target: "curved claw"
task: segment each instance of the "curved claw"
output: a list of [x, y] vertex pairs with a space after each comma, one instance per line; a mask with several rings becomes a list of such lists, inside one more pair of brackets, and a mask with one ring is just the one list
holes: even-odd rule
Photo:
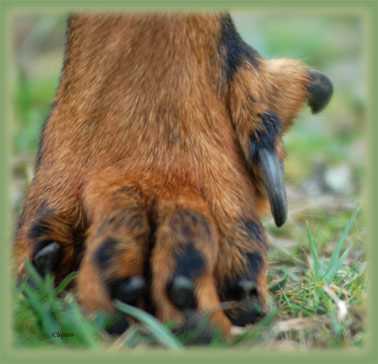
[[138, 299], [144, 294], [145, 290], [145, 281], [143, 277], [139, 276], [134, 276], [134, 277], [118, 279], [110, 283], [110, 294], [113, 299], [117, 299], [124, 303], [131, 304], [135, 304]]
[[263, 176], [264, 183], [269, 200], [272, 213], [275, 223], [278, 227], [282, 226], [286, 222], [287, 216], [287, 201], [284, 180], [283, 166], [274, 150], [271, 150], [267, 148], [260, 148], [258, 151], [258, 160], [260, 164]]
[[46, 245], [41, 249], [35, 253], [32, 262], [38, 272], [42, 275], [54, 272], [58, 264], [62, 254], [62, 248], [57, 242], [53, 241]]
[[184, 276], [178, 275], [171, 280], [167, 287], [167, 293], [171, 301], [178, 309], [182, 310], [186, 310], [195, 309], [197, 305], [194, 290], [194, 285], [191, 279]]
[[309, 70], [310, 79], [310, 83], [308, 87], [309, 96], [308, 103], [311, 109], [312, 113], [317, 113], [324, 109], [327, 105], [332, 97], [333, 91], [333, 87], [332, 83], [329, 78], [320, 72], [315, 70]]
[[234, 309], [227, 313], [227, 314], [231, 321], [233, 325], [243, 327], [250, 324], [254, 324], [261, 320], [265, 315], [265, 314], [257, 300], [258, 299], [248, 299], [244, 302], [240, 302], [240, 307]]

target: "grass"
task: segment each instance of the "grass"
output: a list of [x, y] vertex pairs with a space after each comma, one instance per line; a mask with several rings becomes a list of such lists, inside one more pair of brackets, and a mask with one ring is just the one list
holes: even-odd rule
[[[289, 322], [294, 319], [294, 327], [283, 334], [286, 340], [293, 340], [307, 347], [329, 347], [362, 346], [364, 333], [364, 323], [362, 318], [366, 313], [366, 287], [365, 276], [366, 265], [363, 257], [355, 257], [361, 252], [359, 246], [357, 235], [352, 234], [352, 230], [355, 228], [360, 210], [356, 209], [342, 230], [338, 239], [331, 245], [331, 249], [319, 241], [308, 223], [306, 227], [306, 233], [308, 245], [305, 249], [297, 251], [296, 257], [290, 257], [293, 262], [291, 266], [285, 261], [284, 267], [279, 264], [272, 270], [271, 276], [279, 275], [280, 268], [283, 272], [284, 280], [275, 296], [280, 317]], [[296, 326], [302, 328], [297, 331]]]
[[[303, 253], [292, 257], [296, 265], [280, 264], [280, 259], [276, 259], [271, 270], [270, 287], [272, 301], [270, 313], [265, 319], [226, 342], [217, 335], [210, 345], [214, 347], [249, 347], [259, 345], [307, 347], [339, 347], [350, 346], [359, 347], [363, 346], [364, 330], [363, 320], [365, 287], [365, 265], [350, 261], [353, 250], [352, 232], [361, 211], [357, 208], [345, 225], [334, 245], [331, 254], [324, 254], [320, 244], [308, 223], [306, 228], [307, 244]], [[58, 287], [54, 287], [53, 279], [50, 275], [42, 279], [29, 262], [26, 267], [28, 278], [19, 285], [15, 291], [16, 344], [24, 346], [53, 345], [72, 347], [84, 347], [89, 349], [112, 348], [116, 350], [150, 346], [158, 346], [173, 350], [181, 350], [190, 344], [190, 340], [184, 336], [175, 336], [171, 329], [172, 325], [164, 325], [145, 312], [132, 306], [116, 301], [115, 306], [118, 310], [137, 321], [122, 336], [115, 339], [108, 335], [104, 329], [112, 322], [113, 316], [101, 312], [89, 318], [83, 314], [73, 294], [65, 289], [75, 277], [75, 273], [66, 277]]]

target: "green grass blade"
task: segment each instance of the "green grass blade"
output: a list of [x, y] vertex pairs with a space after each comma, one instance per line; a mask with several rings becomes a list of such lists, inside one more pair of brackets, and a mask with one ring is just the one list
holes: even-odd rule
[[36, 288], [42, 291], [44, 290], [44, 282], [42, 278], [38, 273], [32, 264], [29, 260], [26, 260], [25, 263], [25, 268], [26, 274], [32, 281]]
[[59, 344], [63, 343], [62, 342], [61, 338], [56, 336], [59, 331], [59, 326], [57, 322], [52, 318], [50, 311], [46, 309], [43, 303], [38, 295], [29, 285], [25, 283], [22, 288], [27, 300], [39, 319], [43, 330], [46, 335], [47, 335], [48, 339], [55, 343]]
[[80, 337], [88, 347], [92, 349], [99, 348], [98, 338], [97, 337], [96, 332], [94, 328], [89, 321], [84, 318], [77, 304], [73, 298], [69, 304], [69, 308], [68, 312], [75, 331], [74, 334]]
[[77, 272], [71, 272], [64, 278], [56, 288], [55, 290], [56, 294], [57, 295], [61, 294], [77, 276]]
[[143, 311], [132, 306], [123, 303], [119, 301], [115, 301], [115, 305], [118, 309], [124, 313], [133, 317], [142, 322], [149, 330], [156, 340], [166, 347], [170, 349], [176, 349], [174, 350], [182, 349], [183, 345], [177, 340], [175, 336], [170, 333], [160, 322], [150, 315]]
[[327, 283], [331, 283], [337, 273], [341, 268], [343, 265], [345, 261], [345, 260], [349, 254], [351, 247], [348, 247], [332, 266], [329, 267], [329, 269], [323, 278]]
[[44, 297], [47, 304], [49, 305], [49, 306], [51, 310], [52, 305], [54, 305], [57, 300], [57, 299], [54, 287], [54, 277], [51, 275], [49, 274], [44, 277]]
[[350, 234], [352, 228], [360, 211], [360, 208], [357, 208], [353, 214], [351, 218], [343, 230], [339, 239], [333, 252], [327, 269], [323, 276], [326, 281], [331, 281], [337, 272], [339, 268], [336, 267], [341, 267], [340, 261], [343, 255], [341, 253], [342, 249], [344, 246], [347, 239]]

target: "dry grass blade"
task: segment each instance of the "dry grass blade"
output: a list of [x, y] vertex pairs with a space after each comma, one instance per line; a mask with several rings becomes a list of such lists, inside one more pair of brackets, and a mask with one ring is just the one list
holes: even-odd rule
[[348, 306], [344, 300], [339, 299], [335, 292], [328, 286], [324, 286], [323, 289], [330, 297], [334, 302], [336, 304], [337, 310], [337, 318], [339, 322], [343, 320], [344, 320], [348, 313]]
[[323, 324], [329, 320], [324, 316], [315, 316], [317, 317], [305, 318], [297, 318], [280, 321], [276, 322], [273, 327], [272, 331], [275, 336], [290, 331], [300, 331], [308, 329], [312, 329], [318, 327]]

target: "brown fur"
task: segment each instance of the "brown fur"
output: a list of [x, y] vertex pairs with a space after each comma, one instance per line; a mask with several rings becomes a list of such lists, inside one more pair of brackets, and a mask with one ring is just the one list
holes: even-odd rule
[[[230, 322], [219, 309], [219, 292], [225, 279], [236, 277], [246, 269], [245, 252], [258, 251], [264, 259], [263, 267], [257, 274], [258, 288], [262, 304], [266, 304], [266, 244], [263, 230], [260, 241], [248, 235], [239, 222], [248, 219], [259, 225], [259, 217], [266, 212], [267, 202], [261, 184], [248, 167], [249, 137], [261, 127], [260, 114], [269, 110], [278, 114], [287, 129], [307, 98], [307, 68], [299, 62], [288, 60], [269, 61], [261, 58], [257, 67], [244, 60], [231, 80], [225, 80], [223, 74], [224, 59], [219, 49], [222, 15], [176, 14], [144, 15], [75, 15], [70, 19], [65, 63], [54, 107], [45, 128], [35, 177], [29, 189], [17, 237], [15, 255], [18, 268], [26, 258], [32, 256], [35, 242], [28, 234], [44, 205], [53, 212], [49, 218], [53, 227], [50, 238], [64, 245], [65, 258], [63, 266], [71, 270], [75, 242], [72, 237], [76, 231], [86, 235], [86, 250], [78, 278], [78, 293], [81, 303], [90, 310], [112, 307], [102, 282], [104, 275], [127, 276], [143, 273], [143, 265], [151, 246], [150, 238], [152, 225], [157, 226], [152, 254], [152, 298], [157, 306], [157, 316], [165, 321], [180, 316], [166, 297], [164, 286], [173, 270], [172, 253], [185, 243], [168, 223], [177, 210], [188, 209], [205, 215], [210, 231], [210, 236], [200, 229], [193, 233], [196, 247], [206, 258], [206, 270], [196, 283], [199, 309], [214, 311], [213, 320], [225, 333], [229, 332]], [[110, 235], [121, 241], [119, 251], [111, 269], [105, 275], [93, 262], [93, 254], [105, 238]], [[137, 209], [139, 222], [135, 227], [103, 225], [116, 211], [131, 208]], [[276, 147], [282, 159], [284, 155], [280, 140]]]

